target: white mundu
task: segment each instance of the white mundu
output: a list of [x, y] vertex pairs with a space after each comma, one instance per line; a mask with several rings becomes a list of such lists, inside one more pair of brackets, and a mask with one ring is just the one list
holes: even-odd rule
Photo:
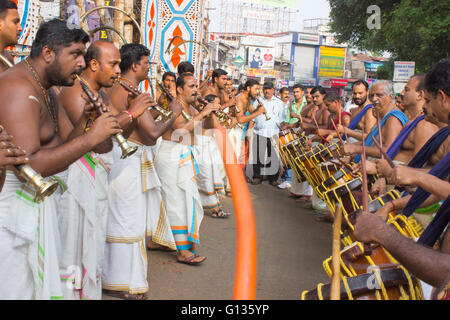
[[199, 150], [198, 162], [200, 171], [198, 178], [198, 187], [204, 211], [205, 210], [212, 210], [220, 207], [220, 201], [218, 196], [225, 196], [223, 180], [224, 182], [224, 177], [221, 171], [223, 164], [217, 145], [215, 138], [207, 135], [197, 135], [195, 136]]
[[58, 217], [62, 249], [60, 263], [61, 282], [65, 299], [73, 300], [86, 299], [101, 300], [101, 272], [104, 251], [106, 222], [108, 212], [107, 193], [107, 177], [109, 169], [100, 155], [93, 152], [89, 152], [69, 166], [67, 178], [68, 189], [61, 197], [58, 209]]
[[147, 271], [147, 256], [145, 242], [146, 235], [151, 237], [154, 242], [172, 249], [176, 249], [174, 240], [161, 196], [161, 184], [153, 164], [153, 147], [144, 145], [129, 139], [128, 141], [131, 146], [137, 146], [138, 150], [132, 155], [124, 159], [120, 159], [121, 149], [114, 142], [113, 155], [114, 162], [109, 177], [109, 184], [108, 199], [110, 208], [107, 227], [105, 254], [105, 261], [103, 269], [103, 289], [115, 291], [125, 291], [131, 294], [140, 294], [148, 292]]
[[155, 164], [162, 186], [162, 191], [167, 213], [178, 250], [190, 250], [195, 253], [196, 247], [200, 243], [199, 236], [199, 230], [203, 217], [203, 210], [195, 176], [199, 173], [198, 165], [195, 158], [197, 155], [196, 146], [189, 146], [166, 140], [162, 141], [155, 159]]
[[243, 138], [243, 129], [236, 125], [231, 129], [230, 129], [228, 134], [236, 156], [236, 158], [239, 162], [240, 155], [241, 153], [241, 149], [243, 141], [242, 136]]
[[40, 203], [34, 202], [34, 196], [25, 185], [11, 171], [7, 171], [4, 185], [0, 195], [0, 299], [16, 300], [23, 299], [63, 299], [62, 290], [59, 278], [58, 257], [60, 239], [58, 230], [56, 214], [56, 197], [50, 196]]

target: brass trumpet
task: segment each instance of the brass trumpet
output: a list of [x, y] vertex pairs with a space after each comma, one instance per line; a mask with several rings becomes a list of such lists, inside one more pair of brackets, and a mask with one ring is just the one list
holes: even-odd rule
[[[46, 198], [50, 196], [57, 190], [58, 186], [58, 182], [54, 179], [50, 179], [46, 180], [38, 173], [28, 164], [23, 165], [18, 165], [14, 166], [19, 172], [21, 177], [23, 177], [30, 185], [35, 192], [35, 196], [34, 201], [38, 203], [42, 202]], [[0, 60], [9, 68], [14, 66], [7, 58], [0, 54]], [[3, 126], [0, 126], [0, 132], [4, 130]]]
[[[222, 111], [214, 111], [214, 112], [218, 119], [220, 123], [228, 123], [229, 120], [231, 120], [230, 116], [224, 112]], [[197, 96], [197, 100], [200, 104], [204, 105], [197, 109], [201, 112], [203, 109], [209, 102], [199, 96]]]
[[[236, 113], [240, 113], [241, 111], [237, 105], [235, 105], [231, 107], [235, 107], [234, 108], [236, 112]], [[233, 97], [233, 95], [231, 94], [229, 94], [229, 99], [232, 99]]]
[[[163, 109], [158, 105], [149, 108], [149, 110], [153, 108], [160, 114], [160, 116], [164, 118], [166, 122], [171, 121], [170, 120], [173, 115], [173, 111]], [[118, 83], [135, 97], [139, 96], [142, 92], [136, 88], [135, 88], [121, 80], [119, 76], [118, 80]]]
[[[266, 112], [264, 112], [264, 115], [266, 119], [266, 121], [268, 121], [272, 118], [268, 117], [268, 116]], [[263, 105], [258, 96], [256, 99], [259, 104]]]
[[[119, 145], [122, 150], [122, 154], [121, 159], [125, 159], [126, 157], [130, 156], [136, 152], [138, 148], [130, 146], [127, 141], [121, 133], [118, 133], [114, 135]], [[89, 89], [88, 85], [77, 75], [77, 77], [80, 82], [82, 88], [88, 97], [89, 101], [92, 103], [99, 113], [103, 113], [102, 105], [104, 105], [99, 101], [98, 96], [95, 96], [93, 92]]]
[[[156, 80], [156, 84], [160, 89], [166, 96], [170, 101], [173, 101], [175, 99], [168, 89], [164, 86], [164, 84], [159, 81], [155, 79]], [[192, 120], [193, 117], [191, 116], [183, 110], [182, 109], [181, 114], [186, 121], [188, 121]]]

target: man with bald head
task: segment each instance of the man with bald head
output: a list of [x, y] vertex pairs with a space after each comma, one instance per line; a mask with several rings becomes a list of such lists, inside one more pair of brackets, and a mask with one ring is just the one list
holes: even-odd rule
[[[67, 184], [71, 186], [61, 199], [59, 219], [60, 230], [62, 235], [60, 267], [62, 282], [72, 282], [72, 286], [63, 286], [64, 299], [101, 299], [102, 290], [101, 277], [106, 235], [106, 221], [108, 210], [107, 190], [110, 159], [101, 155], [111, 151], [113, 146], [112, 139], [108, 139], [87, 152], [75, 163], [70, 166], [68, 171]], [[76, 121], [84, 114], [83, 107], [88, 99], [80, 84], [80, 80], [103, 102], [105, 109], [109, 110], [110, 101], [102, 89], [112, 87], [120, 74], [119, 64], [121, 60], [119, 51], [112, 42], [104, 41], [97, 41], [90, 46], [84, 56], [86, 67], [73, 87], [63, 89], [59, 97], [60, 102], [70, 121], [69, 125], [75, 126]], [[114, 117], [125, 131], [133, 120], [141, 116], [153, 102], [147, 94], [143, 94], [130, 101], [129, 109], [120, 113]], [[83, 271], [81, 279], [79, 273], [71, 274], [73, 266]], [[70, 141], [70, 135], [61, 137]], [[89, 130], [89, 122], [84, 130]]]

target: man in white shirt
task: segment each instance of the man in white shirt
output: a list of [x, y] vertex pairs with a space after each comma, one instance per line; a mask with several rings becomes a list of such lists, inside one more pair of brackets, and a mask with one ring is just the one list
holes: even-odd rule
[[[272, 186], [277, 186], [280, 166], [279, 160], [273, 147], [270, 138], [274, 135], [280, 133], [280, 125], [283, 120], [283, 109], [284, 109], [282, 101], [274, 96], [275, 89], [272, 82], [265, 82], [263, 88], [264, 98], [259, 99], [266, 111], [267, 119], [265, 115], [260, 115], [253, 119], [254, 124], [253, 133], [254, 133], [253, 140], [253, 176], [252, 185], [262, 184], [263, 176], [266, 175], [269, 181]], [[264, 167], [264, 174], [260, 171]], [[266, 156], [266, 150], [267, 152], [267, 159]]]

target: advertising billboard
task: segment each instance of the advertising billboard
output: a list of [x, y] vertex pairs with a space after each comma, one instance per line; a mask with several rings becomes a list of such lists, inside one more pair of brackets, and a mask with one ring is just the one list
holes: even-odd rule
[[345, 48], [330, 47], [322, 46], [320, 48], [320, 56], [319, 77], [330, 78], [336, 78], [343, 77], [344, 73], [345, 52]]
[[256, 47], [248, 47], [248, 64], [249, 68], [256, 69], [274, 69], [274, 64], [275, 50], [274, 48]]

